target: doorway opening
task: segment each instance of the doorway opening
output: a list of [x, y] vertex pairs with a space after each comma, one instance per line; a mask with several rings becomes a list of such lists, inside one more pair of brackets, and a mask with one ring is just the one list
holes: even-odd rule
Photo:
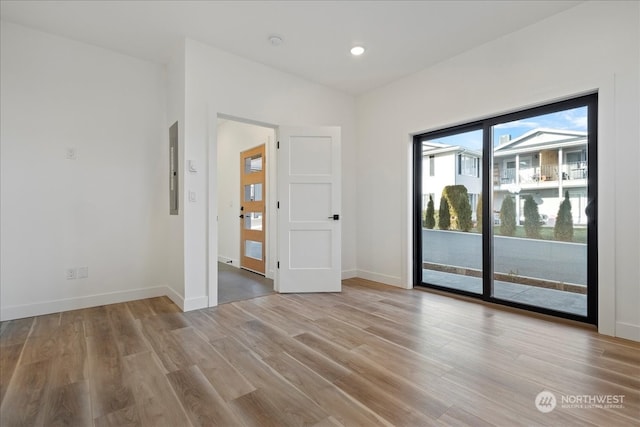
[[271, 219], [268, 213], [273, 197], [270, 188], [270, 171], [267, 167], [270, 149], [275, 139], [275, 129], [268, 127], [227, 118], [217, 117], [217, 169], [216, 184], [217, 188], [218, 256], [218, 302], [225, 303], [274, 293], [273, 277], [274, 273], [271, 263], [271, 256], [275, 251], [274, 235], [270, 231], [275, 228], [270, 227]]

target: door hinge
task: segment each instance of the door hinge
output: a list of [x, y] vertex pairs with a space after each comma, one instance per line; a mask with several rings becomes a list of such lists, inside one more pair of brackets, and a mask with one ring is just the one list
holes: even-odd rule
[[280, 143], [281, 142], [277, 141], [277, 149], [281, 148], [280, 147]]
[[280, 263], [278, 260], [277, 265], [278, 270], [280, 267]]
[[280, 207], [280, 203], [278, 200], [277, 205], [277, 209], [281, 208]]

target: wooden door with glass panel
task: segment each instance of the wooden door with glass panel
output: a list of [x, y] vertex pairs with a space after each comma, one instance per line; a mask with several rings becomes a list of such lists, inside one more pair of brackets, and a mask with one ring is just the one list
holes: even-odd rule
[[266, 184], [265, 175], [266, 166], [265, 157], [265, 144], [240, 153], [241, 163], [240, 167], [241, 173], [240, 215], [241, 233], [241, 268], [265, 275], [265, 231], [266, 225], [265, 216], [266, 212], [265, 207]]

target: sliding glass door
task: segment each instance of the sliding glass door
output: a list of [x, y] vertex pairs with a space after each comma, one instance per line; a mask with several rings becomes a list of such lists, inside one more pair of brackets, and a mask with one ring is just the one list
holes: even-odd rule
[[590, 95], [439, 131], [416, 136], [414, 141], [415, 193], [415, 284], [478, 297], [487, 300], [596, 324], [597, 294], [596, 189], [597, 95]]
[[422, 161], [421, 231], [422, 235], [422, 281], [442, 287], [482, 295], [482, 221], [478, 221], [482, 216], [481, 210], [482, 202], [482, 150], [483, 144], [482, 129], [474, 126], [449, 132], [433, 133], [419, 142]]

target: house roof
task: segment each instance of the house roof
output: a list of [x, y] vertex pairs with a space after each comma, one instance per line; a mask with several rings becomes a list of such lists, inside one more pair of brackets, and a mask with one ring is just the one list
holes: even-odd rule
[[577, 131], [541, 128], [537, 128], [530, 131], [519, 137], [497, 146], [494, 151], [494, 156], [504, 156], [533, 151], [539, 151], [545, 149], [551, 149], [584, 146], [587, 142], [587, 137], [588, 133], [583, 131]]
[[478, 151], [470, 149], [457, 145], [451, 145], [435, 142], [428, 142], [423, 144], [423, 156], [431, 155], [435, 155], [453, 152], [462, 153], [460, 152], [465, 152], [477, 157], [482, 157], [482, 153]]

